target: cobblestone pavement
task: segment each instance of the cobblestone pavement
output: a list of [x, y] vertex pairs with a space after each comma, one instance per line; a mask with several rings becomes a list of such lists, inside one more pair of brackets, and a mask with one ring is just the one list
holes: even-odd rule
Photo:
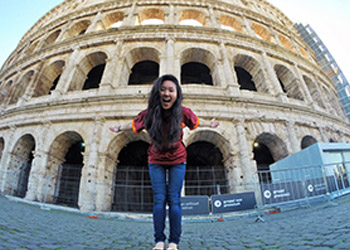
[[[183, 234], [180, 246], [180, 250], [264, 249], [288, 249], [292, 250], [303, 249], [350, 249], [350, 196], [335, 201], [336, 205], [331, 206], [326, 203], [308, 208], [301, 208], [270, 215], [264, 215], [265, 222], [256, 222], [256, 217], [241, 216], [230, 217], [221, 222], [199, 221], [185, 221], [183, 225]], [[132, 220], [128, 221], [114, 218], [103, 218], [91, 219], [87, 215], [63, 211], [42, 209], [38, 206], [13, 201], [0, 196], [0, 249], [70, 249], [74, 250], [85, 249], [130, 249], [134, 250], [151, 249], [153, 245], [153, 224], [149, 221]]]

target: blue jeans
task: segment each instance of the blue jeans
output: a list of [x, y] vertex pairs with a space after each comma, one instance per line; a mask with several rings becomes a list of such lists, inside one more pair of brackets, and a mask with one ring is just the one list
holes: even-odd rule
[[[166, 237], [164, 233], [166, 216], [166, 202], [169, 206], [169, 218], [170, 230], [169, 243], [174, 243], [178, 244], [180, 240], [182, 213], [180, 199], [181, 190], [183, 185], [183, 181], [185, 176], [186, 164], [181, 164], [169, 166], [165, 166], [149, 163], [149, 172], [154, 194], [154, 201], [153, 216], [154, 230], [155, 242], [165, 241]], [[168, 183], [166, 176], [167, 171], [168, 173]]]

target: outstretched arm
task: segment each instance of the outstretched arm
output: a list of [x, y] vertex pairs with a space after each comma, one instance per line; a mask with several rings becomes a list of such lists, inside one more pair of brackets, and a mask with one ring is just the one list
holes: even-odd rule
[[132, 130], [132, 122], [127, 122], [127, 123], [119, 125], [114, 126], [109, 128], [112, 132], [116, 132], [117, 133], [121, 131], [130, 130]]
[[206, 127], [217, 128], [220, 124], [215, 118], [211, 119], [213, 120], [207, 121], [203, 119], [200, 119], [199, 124], [200, 127]]

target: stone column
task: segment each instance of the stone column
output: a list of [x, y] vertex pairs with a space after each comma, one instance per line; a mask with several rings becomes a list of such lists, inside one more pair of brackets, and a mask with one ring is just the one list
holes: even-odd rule
[[169, 12], [167, 16], [166, 17], [165, 24], [168, 25], [174, 25], [175, 23], [175, 16], [174, 5], [172, 4], [170, 4], [168, 10], [169, 8]]
[[246, 136], [246, 132], [244, 126], [244, 121], [245, 120], [241, 119], [236, 121], [235, 120], [235, 125], [238, 138], [238, 144], [240, 155], [240, 162], [243, 175], [243, 184], [248, 184], [256, 182], [257, 178], [256, 172], [257, 170], [256, 168], [255, 170], [251, 160], [251, 154]]
[[135, 2], [137, 1], [133, 2], [132, 6], [130, 7], [128, 15], [124, 23], [123, 22], [123, 27], [124, 25], [127, 26], [131, 26], [135, 24], [135, 20], [134, 18], [136, 6], [137, 2]]
[[80, 183], [79, 202], [78, 201], [79, 206], [82, 211], [95, 211], [95, 204], [97, 185], [99, 185], [97, 182], [98, 171], [97, 170], [99, 159], [99, 143], [101, 140], [101, 136], [103, 128], [104, 122], [105, 122], [104, 118], [97, 116], [95, 119], [94, 127], [90, 137], [88, 158], [84, 167], [82, 171], [82, 175]]
[[329, 140], [330, 139], [328, 139], [324, 128], [323, 127], [319, 127], [319, 131], [322, 139], [322, 142], [327, 142], [328, 144]]
[[213, 7], [211, 4], [209, 4], [208, 9], [209, 10], [209, 14], [211, 25], [214, 28], [220, 28], [220, 27], [216, 19], [216, 16], [214, 12]]
[[309, 91], [308, 87], [307, 87], [306, 83], [305, 83], [301, 73], [300, 72], [296, 63], [293, 64], [294, 71], [296, 74], [299, 85], [302, 89], [305, 95], [306, 100], [307, 104], [308, 104], [314, 107], [315, 109], [315, 103], [314, 103]]
[[123, 41], [118, 41], [113, 49], [112, 54], [111, 52], [111, 57], [106, 60], [106, 65], [101, 81], [99, 89], [100, 92], [104, 92], [108, 93], [111, 89], [114, 89], [118, 87], [119, 80], [120, 78], [122, 65], [123, 61], [120, 55], [123, 45]]
[[222, 42], [221, 41], [219, 48], [220, 53], [223, 63], [224, 76], [225, 82], [223, 85], [226, 86], [227, 90], [229, 94], [238, 94], [239, 92], [239, 86], [236, 74], [233, 71], [229, 61], [228, 56], [227, 58], [228, 53], [224, 43]]
[[18, 106], [22, 106], [24, 102], [25, 102], [29, 101], [34, 94], [35, 90], [35, 88], [42, 74], [44, 63], [43, 61], [40, 61], [39, 65], [37, 66], [35, 71], [30, 81], [30, 82], [26, 88], [26, 89], [22, 97], [20, 97], [18, 102], [17, 104]]
[[97, 26], [98, 22], [100, 22], [103, 15], [102, 16], [101, 12], [100, 10], [94, 18], [93, 18], [92, 22], [88, 28], [87, 29], [85, 33], [89, 33], [95, 31]]
[[244, 15], [241, 16], [242, 24], [242, 25], [244, 29], [249, 36], [256, 37], [256, 34], [252, 29], [250, 24]]
[[116, 166], [118, 161], [116, 157], [115, 160], [111, 155], [103, 153], [99, 154], [98, 170], [98, 174], [97, 178], [98, 184], [96, 188], [96, 196], [95, 211], [109, 211], [111, 210], [114, 192], [114, 185]]
[[166, 69], [165, 72], [160, 72], [160, 75], [164, 74], [164, 73], [176, 75], [175, 58], [175, 41], [173, 37], [167, 37], [166, 42], [166, 56], [164, 61], [162, 61], [166, 64], [165, 67], [160, 67]]
[[294, 128], [295, 126], [295, 122], [293, 121], [287, 121], [287, 130], [289, 138], [291, 150], [292, 150], [292, 154], [293, 154], [299, 151], [300, 149], [299, 145]]
[[3, 151], [3, 155], [1, 160], [2, 168], [0, 165], [0, 170], [4, 171], [2, 173], [0, 172], [0, 183], [0, 190], [1, 192], [6, 194], [10, 194], [9, 191], [11, 191], [9, 187], [8, 180], [12, 173], [10, 173], [11, 169], [9, 169], [11, 162], [12, 158], [12, 154], [13, 153], [8, 150], [13, 147], [15, 143], [13, 139], [16, 132], [17, 128], [16, 126], [11, 126], [9, 131], [8, 142], [9, 142], [5, 147]]
[[28, 189], [26, 194], [25, 199], [35, 201], [40, 200], [40, 195], [38, 195], [38, 191], [43, 188], [42, 187], [40, 188], [38, 184], [43, 183], [42, 179], [43, 175], [42, 176], [41, 170], [47, 161], [48, 153], [41, 150], [43, 149], [39, 148], [35, 150], [33, 154], [34, 158], [32, 162], [28, 183]]
[[51, 96], [54, 98], [68, 91], [69, 87], [72, 82], [72, 80], [76, 71], [78, 67], [79, 63], [76, 59], [79, 59], [82, 52], [81, 52], [79, 48], [76, 48], [71, 55], [66, 66], [65, 66], [57, 85], [55, 89], [51, 92]]
[[271, 80], [266, 82], [271, 84], [269, 88], [274, 95], [278, 97], [278, 99], [282, 102], [287, 103], [289, 102], [287, 97], [285, 93], [283, 92], [280, 84], [277, 77], [275, 72], [269, 60], [265, 51], [263, 51], [262, 50], [261, 55], [263, 62], [263, 64], [265, 68], [268, 75], [268, 78]]

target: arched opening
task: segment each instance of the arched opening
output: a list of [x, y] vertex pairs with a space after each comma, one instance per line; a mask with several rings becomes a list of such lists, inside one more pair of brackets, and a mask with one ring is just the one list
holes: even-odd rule
[[234, 31], [238, 32], [243, 33], [243, 28], [241, 22], [237, 20], [234, 18], [227, 16], [224, 15], [220, 16], [220, 24], [222, 29], [231, 30], [229, 31]]
[[229, 189], [227, 184], [227, 180], [224, 166], [222, 162], [223, 158], [221, 151], [213, 144], [209, 142], [203, 141], [198, 141], [193, 143], [187, 147], [187, 162], [185, 180], [185, 195], [206, 195], [210, 196], [214, 194], [223, 194], [227, 193]]
[[253, 148], [254, 160], [256, 161], [259, 178], [259, 181], [263, 183], [269, 183], [271, 180], [271, 175], [269, 171], [269, 166], [273, 163], [282, 159], [288, 156], [288, 152], [287, 147], [281, 139], [275, 135], [268, 133], [262, 133], [257, 137], [252, 146]]
[[183, 65], [182, 64], [181, 71], [181, 83], [184, 84], [188, 84], [193, 83], [198, 84], [213, 85], [213, 83], [210, 70], [207, 66], [201, 63], [195, 62], [190, 62]]
[[87, 30], [91, 23], [90, 21], [86, 20], [82, 21], [81, 21], [73, 25], [65, 35], [64, 40], [71, 38], [77, 37], [77, 36], [85, 34], [86, 30]]
[[302, 138], [301, 145], [301, 149], [304, 149], [316, 143], [317, 143], [317, 141], [314, 137], [310, 136], [305, 136]]
[[19, 83], [12, 87], [13, 90], [11, 94], [11, 98], [9, 104], [13, 104], [17, 103], [20, 98], [24, 95], [27, 86], [28, 87], [30, 83], [34, 74], [34, 71], [31, 70], [25, 74], [21, 79]]
[[291, 41], [287, 38], [282, 35], [278, 35], [279, 38], [284, 47], [296, 53], [296, 51]]
[[236, 66], [237, 67], [234, 67], [237, 77], [238, 83], [240, 85], [240, 89], [248, 90], [253, 91], [257, 91], [254, 81], [253, 82], [251, 74], [244, 69]]
[[48, 203], [53, 203], [73, 207], [78, 207], [78, 198], [81, 173], [83, 166], [83, 159], [85, 148], [85, 144], [83, 138], [77, 133], [72, 131], [68, 131], [58, 135], [52, 143], [48, 154], [49, 156], [44, 175], [51, 183], [45, 187], [45, 194], [43, 194], [41, 200]]
[[141, 141], [135, 141], [126, 145], [120, 152], [118, 156], [118, 160], [119, 162], [115, 169], [114, 198], [112, 204], [112, 211], [135, 212], [152, 212], [153, 208], [153, 193], [148, 170], [147, 153], [149, 145], [147, 142]]
[[113, 28], [117, 28], [121, 26], [124, 18], [124, 13], [122, 12], [116, 12], [109, 14], [104, 18], [97, 24], [97, 30], [103, 30]]
[[131, 83], [134, 84], [141, 84], [150, 83], [154, 81], [159, 75], [160, 52], [154, 48], [144, 47], [136, 48], [130, 51], [125, 57], [121, 75], [121, 80], [120, 78], [121, 85], [125, 86]]
[[206, 17], [205, 16], [202, 12], [194, 10], [185, 10], [181, 12], [179, 19], [179, 24], [181, 25], [200, 26], [205, 26], [205, 21]]
[[10, 98], [10, 93], [11, 87], [13, 83], [13, 81], [11, 80], [9, 81], [8, 81], [5, 85], [0, 88], [0, 104], [4, 103], [6, 100]]
[[96, 66], [93, 68], [91, 70], [88, 74], [83, 86], [83, 90], [91, 89], [95, 88], [99, 88], [99, 85], [101, 81], [105, 67], [105, 64], [101, 64], [101, 65]]
[[268, 147], [262, 143], [255, 142], [253, 146], [253, 150], [254, 158], [253, 158], [256, 162], [257, 166], [257, 169], [259, 173], [259, 179], [260, 183], [270, 183], [271, 181], [271, 175], [269, 172], [270, 168], [268, 166], [275, 162], [270, 151]]
[[57, 195], [55, 202], [56, 204], [65, 205], [70, 207], [74, 207], [78, 208], [78, 203], [79, 189], [82, 169], [83, 167], [83, 153], [85, 150], [85, 146], [84, 141], [80, 140], [70, 145], [66, 154], [64, 163], [59, 166], [57, 177], [58, 181], [56, 185]]
[[[234, 66], [238, 81], [239, 83], [241, 80], [241, 89], [245, 89], [249, 90], [256, 91], [263, 93], [269, 93], [269, 90], [267, 85], [265, 79], [263, 71], [260, 66], [259, 62], [252, 57], [240, 54], [234, 57]], [[250, 83], [251, 80], [254, 84]]]
[[153, 61], [147, 60], [136, 63], [132, 68], [128, 83], [128, 85], [145, 84], [150, 84], [152, 83], [158, 78], [159, 74], [159, 64]]
[[28, 187], [28, 182], [33, 158], [33, 152], [35, 149], [35, 140], [32, 135], [26, 134], [19, 139], [15, 145], [14, 149], [11, 155], [11, 160], [8, 169], [9, 170], [8, 175], [7, 181], [9, 185], [8, 187], [8, 193], [22, 198], [25, 197]]
[[46, 95], [50, 94], [50, 91], [54, 89], [63, 71], [64, 65], [65, 65], [64, 61], [58, 61], [53, 63], [44, 69], [39, 79], [34, 91], [33, 97], [37, 97]]
[[197, 48], [189, 48], [182, 52], [180, 61], [181, 67], [181, 80], [182, 84], [195, 83], [199, 84], [214, 85], [219, 85], [220, 81], [220, 78], [218, 74], [218, 70], [216, 64], [216, 59], [212, 53], [206, 50]]
[[305, 99], [304, 98], [297, 80], [293, 73], [286, 67], [282, 65], [275, 65], [274, 68], [277, 77], [281, 85], [282, 90], [286, 93], [288, 97], [296, 99], [303, 101]]
[[270, 32], [265, 28], [261, 25], [253, 23], [252, 26], [252, 28], [259, 38], [264, 40], [268, 42], [272, 42], [274, 41]]
[[324, 109], [325, 109], [325, 106], [322, 100], [321, 94], [320, 93], [316, 85], [311, 79], [306, 76], [303, 76], [303, 79], [306, 85], [313, 100], [318, 106]]
[[85, 90], [93, 88], [98, 88], [103, 75], [106, 62], [107, 58], [106, 54], [102, 52], [97, 52], [90, 54], [83, 59], [78, 65], [76, 69], [71, 83], [69, 87], [68, 91]]
[[25, 53], [26, 55], [30, 55], [34, 52], [37, 47], [39, 43], [39, 40], [38, 40], [34, 42], [30, 42], [29, 48], [25, 51]]
[[51, 45], [55, 43], [56, 40], [61, 32], [61, 30], [56, 30], [56, 31], [52, 33], [47, 37], [42, 46], [42, 48], [44, 48]]
[[164, 24], [165, 19], [163, 11], [158, 9], [148, 9], [143, 11], [139, 14], [139, 16], [136, 25], [155, 25]]

